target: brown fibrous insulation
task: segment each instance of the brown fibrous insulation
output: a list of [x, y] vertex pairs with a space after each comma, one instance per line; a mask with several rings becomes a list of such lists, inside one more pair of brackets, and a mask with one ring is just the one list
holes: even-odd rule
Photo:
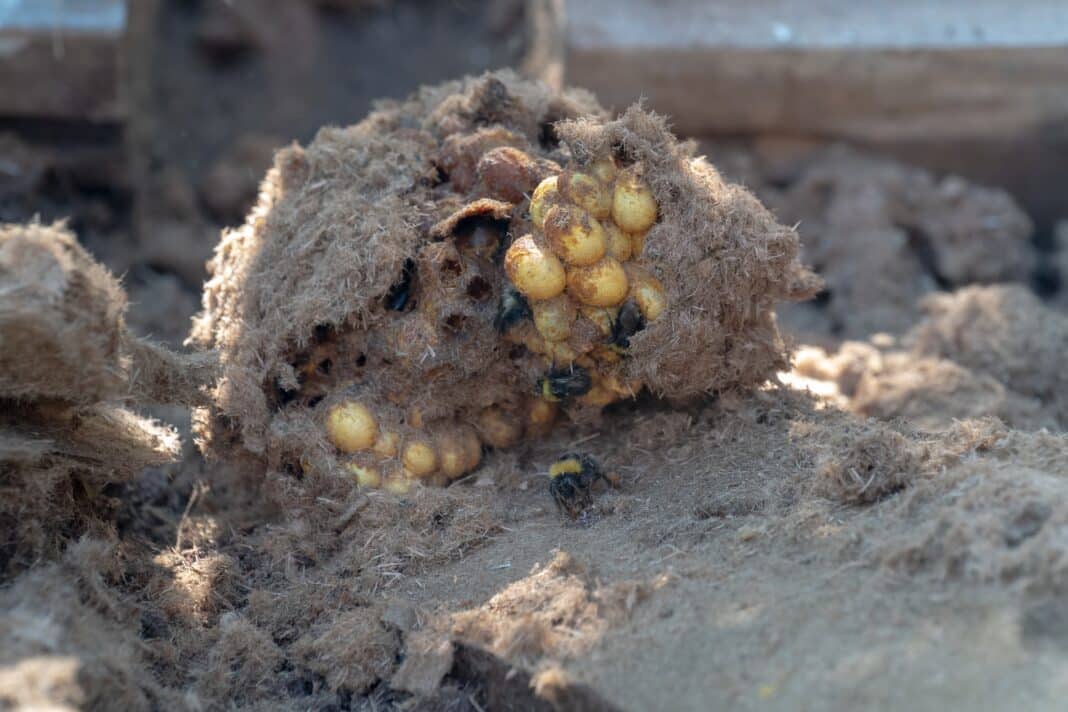
[[23, 566], [39, 557], [54, 557], [70, 539], [90, 530], [104, 531], [116, 503], [105, 491], [109, 484], [125, 482], [149, 467], [175, 460], [180, 450], [176, 432], [128, 408], [129, 403], [202, 403], [203, 388], [215, 374], [211, 355], [180, 355], [129, 335], [124, 322], [126, 298], [117, 280], [90, 257], [64, 225], [0, 225], [0, 392], [0, 568]]
[[[761, 384], [786, 364], [787, 353], [775, 327], [773, 308], [780, 301], [810, 297], [820, 285], [797, 261], [798, 239], [743, 188], [726, 183], [714, 168], [671, 134], [663, 118], [635, 106], [614, 120], [584, 91], [558, 91], [504, 72], [425, 89], [402, 103], [386, 103], [354, 127], [323, 129], [309, 146], [282, 149], [262, 184], [259, 201], [242, 227], [226, 232], [216, 254], [193, 335], [197, 344], [219, 350], [224, 372], [199, 432], [209, 453], [247, 457], [286, 479], [341, 471], [338, 453], [326, 440], [322, 423], [331, 406], [350, 399], [367, 404], [377, 419], [406, 439], [478, 423], [479, 413], [492, 406], [518, 422], [538, 392], [538, 378], [547, 371], [547, 362], [499, 335], [493, 323], [508, 282], [498, 260], [509, 242], [533, 230], [528, 213], [530, 191], [546, 176], [603, 159], [638, 170], [658, 204], [658, 219], [646, 235], [642, 264], [663, 284], [669, 309], [630, 339], [629, 351], [605, 375], [678, 402]], [[563, 402], [562, 409], [575, 423], [596, 419], [599, 409]], [[515, 149], [530, 157], [524, 165], [514, 165]], [[411, 298], [393, 303], [399, 289]]]
[[0, 225], [0, 339], [5, 347], [0, 352], [0, 397], [14, 400], [52, 398], [82, 404], [98, 402], [119, 392], [124, 384], [121, 346], [126, 299], [117, 280], [89, 256], [64, 226], [28, 225]]
[[478, 609], [457, 613], [452, 620], [451, 635], [457, 639], [476, 644], [508, 659], [533, 661], [548, 655], [561, 655], [581, 651], [586, 644], [585, 639], [594, 638], [603, 633], [606, 623], [582, 566], [566, 553], [556, 552], [551, 562], [530, 576], [503, 590]]
[[917, 301], [930, 292], [976, 284], [1029, 281], [1034, 267], [1034, 253], [1029, 242], [1034, 226], [1029, 218], [1006, 191], [973, 184], [957, 176], [937, 177], [928, 172], [839, 145], [808, 157], [786, 189], [771, 187], [758, 191], [782, 222], [797, 225], [802, 237], [804, 258], [826, 282], [826, 291], [818, 302], [784, 309], [785, 325], [807, 337], [864, 338], [876, 332], [904, 333], [921, 316]]
[[928, 317], [909, 335], [913, 351], [918, 354], [949, 359], [978, 373], [990, 376], [1018, 394], [1038, 400], [1063, 427], [1068, 421], [1068, 375], [1062, 365], [1063, 356], [1068, 345], [1068, 317], [1044, 305], [1026, 288], [1020, 286], [969, 287], [953, 294], [928, 297], [924, 304]]
[[830, 384], [839, 404], [858, 414], [888, 420], [902, 418], [924, 430], [944, 429], [954, 419], [995, 415], [1008, 425], [1023, 430], [1062, 429], [1068, 421], [1068, 404], [1064, 395], [1068, 387], [1059, 357], [1068, 345], [1068, 317], [1042, 303], [1027, 288], [1011, 285], [964, 288], [953, 293], [930, 295], [922, 303], [927, 316], [899, 340], [875, 340], [881, 343], [846, 341], [833, 354], [815, 346], [799, 350], [793, 373], [822, 390], [819, 384]]
[[71, 546], [60, 561], [34, 568], [0, 593], [0, 704], [5, 709], [91, 710], [119, 708], [136, 711], [179, 707], [180, 698], [177, 692], [163, 689], [151, 671], [146, 648], [134, 630], [125, 627], [132, 615], [136, 621], [136, 610], [122, 601], [116, 589], [122, 571], [115, 550], [100, 541], [82, 540]]

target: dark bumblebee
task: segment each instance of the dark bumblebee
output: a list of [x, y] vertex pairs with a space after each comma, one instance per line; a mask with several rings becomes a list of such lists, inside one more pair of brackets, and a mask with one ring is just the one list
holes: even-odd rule
[[505, 287], [501, 294], [497, 312], [493, 323], [499, 333], [504, 334], [525, 319], [531, 318], [532, 313], [527, 301], [519, 292], [509, 285]]
[[610, 343], [617, 351], [626, 350], [630, 345], [630, 337], [642, 330], [645, 326], [644, 318], [636, 302], [632, 299], [628, 299], [621, 305], [618, 316], [612, 325], [612, 331]]
[[414, 302], [411, 298], [412, 288], [416, 270], [416, 263], [410, 258], [404, 262], [400, 278], [390, 289], [385, 298], [385, 305], [388, 310], [403, 312], [414, 306]]
[[592, 505], [592, 487], [597, 480], [603, 480], [609, 485], [614, 485], [614, 481], [603, 473], [597, 461], [592, 456], [570, 453], [563, 456], [552, 464], [549, 469], [549, 490], [558, 508], [572, 519], [576, 518]]
[[568, 397], [585, 395], [591, 389], [592, 380], [587, 370], [577, 365], [572, 365], [566, 368], [553, 368], [537, 380], [537, 392], [544, 399], [552, 402], [556, 402]]

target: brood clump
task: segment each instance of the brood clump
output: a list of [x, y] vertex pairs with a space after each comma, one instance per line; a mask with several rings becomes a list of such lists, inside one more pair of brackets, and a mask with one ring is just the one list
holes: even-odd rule
[[385, 105], [354, 127], [324, 129], [310, 146], [282, 149], [244, 226], [223, 236], [193, 339], [220, 352], [225, 371], [200, 429], [206, 446], [290, 480], [321, 475], [404, 492], [416, 481], [444, 484], [478, 467], [486, 448], [502, 449], [547, 432], [557, 421], [589, 422], [608, 404], [646, 390], [677, 401], [762, 383], [786, 363], [772, 311], [777, 301], [809, 297], [819, 285], [797, 262], [798, 236], [781, 225], [744, 189], [725, 183], [713, 168], [670, 134], [663, 119], [636, 107], [612, 121], [585, 92], [552, 90], [505, 73], [425, 89], [404, 103]]

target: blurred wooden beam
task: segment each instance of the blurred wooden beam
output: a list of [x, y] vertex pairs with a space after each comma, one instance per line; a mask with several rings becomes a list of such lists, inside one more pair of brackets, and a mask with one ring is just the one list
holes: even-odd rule
[[120, 123], [127, 113], [123, 87], [123, 40], [127, 15], [126, 0], [0, 0], [0, 117], [12, 119], [43, 119], [98, 123]]
[[830, 141], [845, 140], [879, 149], [938, 170], [952, 171], [1009, 188], [1040, 213], [1058, 210], [1064, 199], [1049, 189], [1063, 184], [1068, 147], [1068, 4], [1060, 0], [942, 0], [896, 0], [892, 3], [818, 0], [570, 0], [561, 27], [566, 83], [592, 89], [606, 105], [620, 110], [643, 96], [649, 107], [669, 115], [678, 133], [702, 137], [747, 137], [780, 136]]
[[775, 131], [876, 139], [946, 136], [997, 137], [1047, 129], [1051, 123], [1068, 121], [1068, 4], [1060, 0], [948, 0], [934, 4], [926, 0], [896, 0], [892, 3], [863, 3], [852, 0], [738, 0], [708, 3], [697, 0], [584, 0], [567, 4], [566, 80], [593, 90], [607, 103], [623, 106], [644, 95], [653, 107], [670, 114], [680, 131], [692, 134]]

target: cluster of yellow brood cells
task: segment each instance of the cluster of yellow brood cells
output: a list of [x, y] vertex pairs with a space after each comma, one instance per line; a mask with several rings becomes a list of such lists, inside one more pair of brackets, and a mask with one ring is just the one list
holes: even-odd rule
[[[325, 426], [329, 440], [340, 453], [352, 457], [346, 466], [359, 485], [404, 493], [416, 482], [446, 484], [480, 465], [483, 445], [501, 448], [515, 445], [526, 431], [546, 432], [556, 419], [558, 401], [568, 398], [587, 406], [599, 407], [636, 394], [642, 384], [619, 380], [611, 367], [625, 356], [630, 336], [668, 309], [664, 288], [641, 261], [646, 234], [657, 220], [658, 205], [637, 164], [622, 168], [607, 156], [576, 170], [565, 170], [544, 179], [534, 189], [529, 202], [530, 233], [513, 240], [504, 255], [503, 267], [513, 291], [502, 296], [502, 307], [521, 315], [498, 314], [502, 340], [521, 345], [544, 361], [546, 371], [521, 423], [513, 414], [496, 407], [485, 408], [474, 424], [458, 424], [437, 434], [404, 437], [382, 426], [365, 403], [353, 399], [334, 404], [327, 412]], [[509, 161], [521, 164], [532, 159], [509, 148]], [[418, 413], [410, 424], [418, 429]]]

